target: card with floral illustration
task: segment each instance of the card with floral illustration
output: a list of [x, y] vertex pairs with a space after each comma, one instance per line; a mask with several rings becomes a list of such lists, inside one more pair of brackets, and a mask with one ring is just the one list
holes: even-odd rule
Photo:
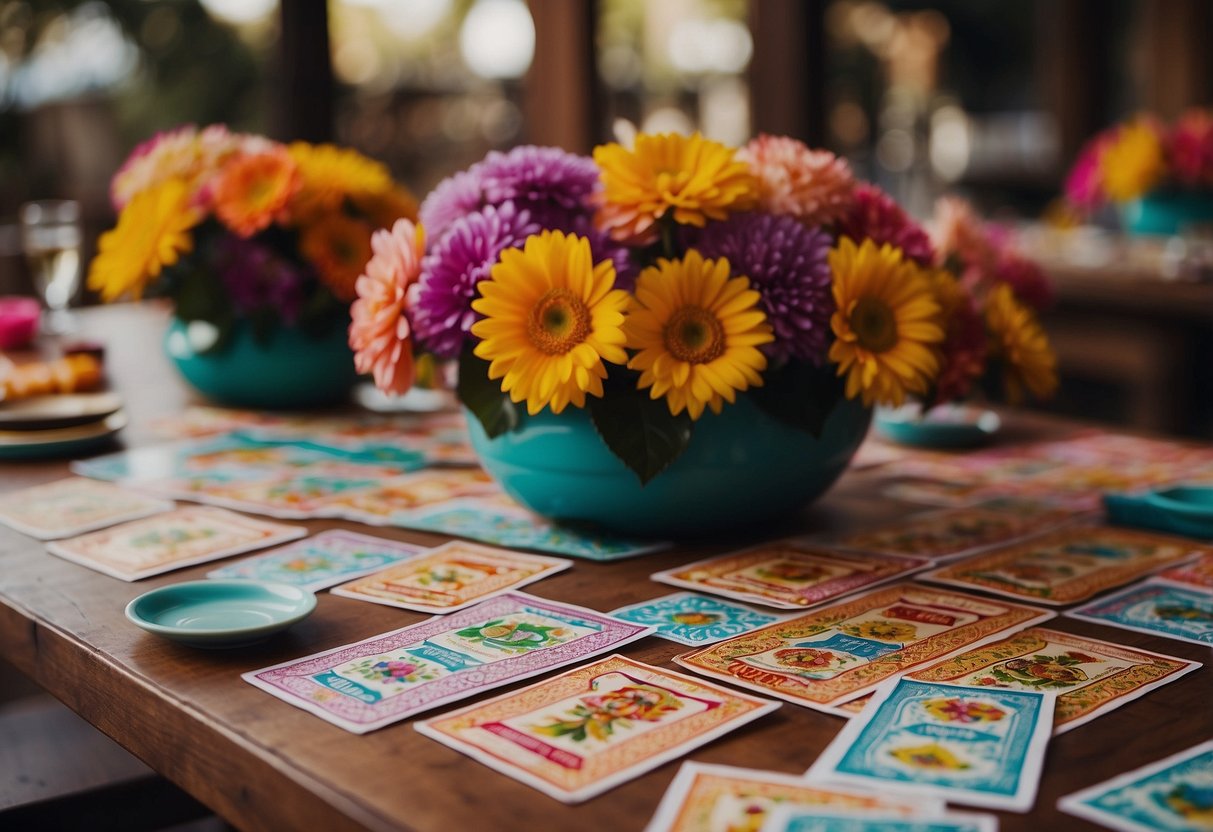
[[579, 528], [548, 522], [524, 509], [503, 493], [491, 497], [457, 500], [432, 506], [396, 520], [397, 525], [461, 537], [505, 547], [525, 549], [598, 561], [611, 561], [638, 556], [669, 547], [669, 542], [624, 538], [602, 533], [589, 528]]
[[291, 584], [314, 592], [341, 582], [377, 571], [385, 567], [417, 556], [426, 550], [420, 546], [344, 530], [326, 530], [314, 536], [271, 551], [226, 565], [207, 573], [207, 578], [230, 579], [246, 579]]
[[806, 707], [826, 710], [871, 691], [885, 680], [945, 656], [994, 641], [1007, 634], [1054, 617], [1050, 612], [1012, 603], [902, 583], [828, 606], [674, 658], [675, 662], [691, 670], [780, 697]]
[[832, 538], [828, 542], [839, 547], [866, 552], [880, 552], [927, 558], [934, 561], [951, 560], [994, 545], [1012, 542], [1070, 521], [1074, 515], [1072, 511], [1043, 508], [1037, 504], [1002, 501], [997, 503], [927, 512], [872, 530]]
[[1110, 780], [1064, 797], [1058, 803], [1058, 809], [1118, 832], [1186, 832], [1210, 828], [1213, 815], [1213, 739], [1153, 763], [1118, 776]]
[[651, 633], [651, 628], [610, 617], [586, 608], [544, 599], [513, 591], [445, 616], [440, 616], [359, 642], [244, 674], [242, 678], [288, 703], [360, 735], [434, 708], [614, 650]]
[[742, 604], [689, 592], [680, 592], [613, 610], [611, 615], [635, 622], [655, 626], [655, 636], [689, 646], [699, 646], [717, 642], [758, 628], [782, 619], [787, 616], [756, 609]]
[[1201, 663], [1168, 656], [1050, 629], [1033, 627], [986, 646], [945, 659], [907, 674], [907, 678], [931, 683], [1019, 690], [1034, 690], [1055, 698], [1054, 734], [1060, 734], [1092, 720], [1163, 685], [1168, 684], [1201, 667]]
[[373, 525], [393, 525], [412, 526], [410, 521], [419, 509], [466, 497], [497, 494], [501, 490], [488, 474], [481, 470], [431, 469], [382, 481], [376, 487], [339, 496], [328, 501], [323, 511], [326, 516], [336, 516]]
[[845, 810], [834, 807], [815, 807], [791, 805], [780, 805], [772, 812], [759, 832], [998, 832], [998, 820], [994, 815], [965, 812], [942, 811], [908, 817], [877, 810]]
[[459, 541], [452, 541], [425, 554], [334, 588], [332, 594], [416, 611], [446, 614], [570, 568], [571, 561], [550, 557], [520, 553]]
[[46, 547], [53, 554], [124, 581], [133, 581], [172, 570], [258, 549], [304, 537], [307, 532], [304, 528], [259, 520], [219, 508], [199, 507], [182, 508], [75, 537], [51, 542]]
[[820, 604], [842, 596], [905, 576], [928, 566], [927, 560], [893, 555], [858, 554], [833, 551], [803, 539], [783, 539], [749, 549], [710, 558], [653, 574], [652, 580], [671, 585], [758, 603], [782, 609], [802, 609]]
[[939, 685], [901, 678], [887, 681], [879, 687], [863, 712], [850, 720], [809, 769], [805, 778], [814, 783], [853, 785], [896, 794], [931, 796], [962, 804], [1021, 812], [1029, 811], [1034, 803], [1047, 744], [1051, 733], [1054, 700], [1038, 692]]
[[1072, 604], [1086, 600], [1101, 592], [1127, 584], [1149, 573], [1208, 552], [1208, 548], [1181, 538], [1121, 528], [1084, 525], [1058, 530], [1009, 547], [978, 555], [922, 575], [925, 580], [971, 588], [1050, 605]]
[[644, 832], [742, 832], [760, 829], [770, 813], [782, 806], [797, 808], [864, 810], [882, 810], [887, 816], [900, 817], [943, 811], [942, 801], [890, 797], [839, 787], [824, 787], [807, 784], [802, 777], [773, 772], [688, 761], [683, 763]]
[[32, 487], [0, 496], [0, 522], [19, 532], [43, 540], [74, 536], [116, 524], [171, 510], [175, 506], [172, 502], [154, 498], [124, 489], [110, 483], [79, 477], [73, 477]]
[[900, 477], [887, 481], [881, 490], [885, 496], [908, 502], [952, 508], [972, 506], [986, 501], [999, 494], [996, 486], [977, 481], [926, 478], [922, 477]]
[[778, 708], [779, 704], [614, 654], [606, 658], [493, 699], [415, 724], [420, 732], [562, 802], [580, 803], [730, 732]]
[[215, 481], [208, 477], [182, 478], [157, 484], [158, 488], [181, 498], [232, 509], [253, 512], [285, 519], [307, 519], [323, 514], [325, 508], [334, 498], [350, 496], [379, 487], [385, 473], [376, 468], [339, 463], [321, 463], [283, 477], [271, 476], [251, 481]]
[[1154, 576], [1154, 581], [1173, 583], [1191, 589], [1197, 589], [1213, 593], [1213, 554], [1203, 556], [1190, 563], [1167, 569]]
[[1206, 591], [1165, 583], [1145, 582], [1067, 612], [1067, 616], [1092, 622], [1208, 646], [1213, 645], [1213, 594]]

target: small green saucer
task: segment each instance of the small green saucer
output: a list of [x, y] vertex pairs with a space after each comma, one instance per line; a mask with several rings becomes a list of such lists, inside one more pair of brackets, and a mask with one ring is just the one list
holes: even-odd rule
[[193, 647], [221, 649], [244, 646], [260, 641], [288, 628], [309, 615], [317, 605], [314, 593], [289, 585], [246, 580], [199, 580], [169, 585], [152, 590], [132, 600], [126, 607], [125, 614], [130, 621], [147, 631]]

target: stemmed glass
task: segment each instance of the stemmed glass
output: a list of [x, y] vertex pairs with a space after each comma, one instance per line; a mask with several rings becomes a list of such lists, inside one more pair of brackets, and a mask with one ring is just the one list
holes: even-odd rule
[[44, 328], [53, 334], [61, 334], [72, 330], [73, 321], [69, 308], [79, 288], [81, 265], [80, 260], [82, 233], [79, 202], [70, 200], [43, 200], [22, 204], [19, 215], [23, 249], [31, 270], [35, 288], [49, 311]]

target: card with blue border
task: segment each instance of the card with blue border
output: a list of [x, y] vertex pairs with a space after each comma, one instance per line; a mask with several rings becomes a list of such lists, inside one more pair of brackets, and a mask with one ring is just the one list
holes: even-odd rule
[[772, 811], [761, 828], [761, 832], [998, 832], [998, 822], [995, 816], [984, 814], [949, 812], [930, 812], [917, 817], [870, 811], [857, 811], [828, 807], [784, 805]]
[[1213, 593], [1164, 583], [1145, 582], [1067, 612], [1067, 616], [1097, 623], [1208, 646], [1213, 645]]
[[898, 678], [880, 685], [868, 706], [845, 726], [805, 775], [812, 782], [860, 785], [888, 792], [944, 798], [949, 802], [1021, 812], [1030, 810], [1034, 802], [1046, 748], [1052, 727], [1054, 701], [1038, 692], [940, 685]]
[[691, 646], [710, 644], [757, 629], [787, 616], [758, 610], [743, 604], [705, 596], [690, 592], [679, 592], [614, 610], [610, 614], [615, 617], [657, 627], [655, 635], [680, 644]]

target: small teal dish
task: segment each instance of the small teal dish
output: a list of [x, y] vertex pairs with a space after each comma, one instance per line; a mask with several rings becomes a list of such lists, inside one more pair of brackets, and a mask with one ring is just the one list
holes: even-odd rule
[[1213, 223], [1213, 193], [1206, 191], [1196, 191], [1172, 189], [1152, 191], [1137, 200], [1126, 203], [1122, 210], [1122, 218], [1126, 231], [1133, 236], [1157, 235], [1174, 236], [1183, 233], [1186, 226]]
[[199, 351], [188, 324], [173, 317], [164, 336], [164, 349], [183, 377], [196, 389], [214, 402], [232, 406], [260, 409], [297, 409], [336, 403], [346, 398], [357, 377], [345, 327], [335, 325], [325, 336], [314, 338], [293, 327], [276, 326], [265, 343], [257, 342], [247, 321], [237, 321], [221, 350]]
[[693, 537], [779, 518], [802, 508], [830, 487], [846, 467], [867, 432], [872, 412], [856, 401], [840, 401], [828, 417], [820, 439], [776, 420], [743, 395], [717, 415], [707, 411], [696, 423], [690, 444], [679, 458], [645, 485], [609, 450], [595, 430], [586, 411], [570, 407], [557, 416], [546, 410], [535, 416], [521, 415], [521, 424], [514, 430], [489, 440], [475, 415], [467, 414], [471, 441], [484, 467], [512, 497], [539, 514], [564, 522], [583, 522], [620, 535], [661, 538]]
[[940, 406], [923, 413], [917, 405], [894, 409], [878, 408], [873, 422], [879, 435], [896, 443], [909, 446], [944, 449], [973, 447], [990, 442], [1001, 428], [1001, 420], [995, 412], [966, 406]]
[[1116, 524], [1143, 528], [1202, 539], [1213, 539], [1213, 487], [1187, 485], [1133, 494], [1104, 494], [1103, 504], [1110, 521]]
[[188, 646], [213, 649], [240, 647], [256, 643], [284, 630], [306, 617], [316, 608], [315, 594], [289, 585], [246, 580], [201, 580], [174, 584], [154, 589], [132, 600], [125, 609], [126, 618], [144, 630]]

